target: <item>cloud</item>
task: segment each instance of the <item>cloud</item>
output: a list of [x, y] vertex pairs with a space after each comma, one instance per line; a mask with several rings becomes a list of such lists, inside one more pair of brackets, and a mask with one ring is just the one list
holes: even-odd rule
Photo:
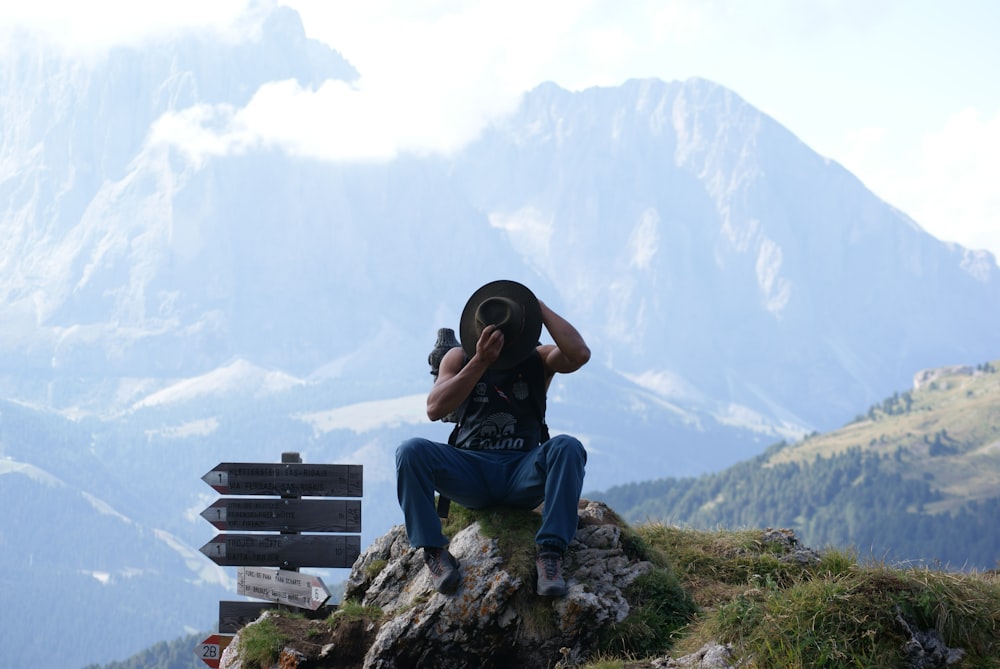
[[884, 127], [872, 126], [867, 126], [862, 128], [848, 130], [846, 134], [845, 151], [843, 155], [843, 161], [847, 164], [862, 164], [876, 152], [887, 136], [887, 131]]
[[657, 42], [666, 40], [689, 43], [699, 39], [706, 27], [708, 19], [702, 6], [697, 6], [679, 2], [670, 2], [659, 8], [653, 13], [651, 23], [652, 33]]
[[[401, 153], [452, 153], [474, 139], [490, 122], [515, 110], [524, 92], [539, 83], [548, 64], [562, 54], [561, 47], [585, 3], [559, 0], [540, 5], [526, 0], [462, 2], [405, 3], [380, 0], [364, 3], [333, 3], [307, 0], [285, 2], [301, 14], [309, 36], [327, 43], [343, 54], [361, 74], [352, 84], [330, 81], [311, 91], [293, 81], [271, 82], [260, 88], [245, 108], [205, 107], [182, 111], [160, 119], [153, 134], [153, 142], [175, 144], [195, 160], [258, 146], [277, 146], [295, 155], [334, 161], [390, 160]], [[576, 48], [592, 51], [599, 59], [626, 47], [622, 35], [590, 33], [581, 36]]]
[[403, 152], [421, 154], [459, 149], [481, 127], [465, 118], [466, 128], [455, 127], [464, 120], [441, 113], [430, 104], [416, 100], [409, 104], [380, 90], [369, 91], [341, 81], [327, 81], [315, 90], [304, 88], [294, 79], [267, 83], [260, 88], [245, 107], [237, 109], [227, 105], [199, 105], [163, 116], [155, 122], [150, 137], [150, 145], [173, 145], [197, 165], [212, 157], [241, 153], [254, 148], [277, 148], [291, 155], [319, 160], [359, 162], [391, 160]]
[[941, 237], [954, 239], [954, 233], [959, 232], [971, 244], [1000, 250], [1000, 193], [997, 189], [997, 176], [1000, 172], [1000, 110], [991, 119], [975, 108], [967, 108], [949, 118], [940, 132], [927, 135], [921, 145], [922, 156], [920, 173], [912, 184], [912, 194], [917, 204], [917, 211], [942, 232]]
[[230, 131], [238, 143], [242, 136], [254, 136], [264, 145], [277, 146], [294, 155], [311, 158], [341, 160], [391, 159], [399, 148], [407, 145], [407, 129], [400, 116], [394, 116], [392, 107], [373, 95], [340, 81], [326, 81], [316, 90], [303, 89], [295, 80], [268, 83], [260, 88], [246, 107], [235, 114]]
[[997, 175], [1000, 171], [1000, 110], [991, 118], [978, 109], [969, 107], [951, 115], [939, 130], [924, 134], [918, 146], [905, 153], [896, 151], [891, 156], [882, 144], [887, 140], [888, 130], [866, 129], [849, 136], [854, 140], [843, 159], [845, 166], [854, 171], [881, 197], [901, 208], [934, 236], [946, 241], [954, 241], [970, 248], [991, 250], [996, 256], [1000, 251], [1000, 195], [996, 187]]
[[138, 2], [134, 0], [93, 0], [89, 2], [79, 2], [75, 0], [32, 0], [28, 2], [7, 3], [0, 18], [0, 33], [21, 30], [40, 35], [66, 48], [75, 50], [94, 51], [117, 45], [138, 44], [152, 37], [168, 35], [176, 31], [209, 28], [223, 33], [228, 31], [241, 32], [240, 19], [246, 17], [249, 0], [173, 0], [169, 2]]
[[310, 36], [332, 45], [344, 54], [368, 80], [394, 83], [397, 89], [408, 90], [432, 86], [437, 90], [447, 81], [451, 88], [462, 87], [470, 93], [494, 95], [491, 90], [520, 90], [537, 82], [539, 74], [564, 47], [566, 41], [573, 33], [579, 17], [592, 3], [585, 0], [551, 0], [542, 4], [526, 0], [473, 0], [462, 2], [443, 0], [415, 3], [398, 0], [372, 0], [362, 3], [331, 3], [324, 0], [284, 0], [301, 14]]

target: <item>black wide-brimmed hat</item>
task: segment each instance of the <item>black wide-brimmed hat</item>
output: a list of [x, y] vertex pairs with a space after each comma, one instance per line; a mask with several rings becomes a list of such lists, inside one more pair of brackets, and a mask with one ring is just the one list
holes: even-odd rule
[[537, 299], [527, 286], [508, 280], [498, 280], [486, 284], [474, 292], [463, 309], [460, 322], [460, 338], [463, 349], [470, 358], [476, 353], [476, 346], [483, 329], [488, 325], [496, 325], [504, 333], [504, 346], [497, 360], [491, 365], [491, 369], [509, 369], [526, 358], [538, 345], [542, 324], [541, 310]]

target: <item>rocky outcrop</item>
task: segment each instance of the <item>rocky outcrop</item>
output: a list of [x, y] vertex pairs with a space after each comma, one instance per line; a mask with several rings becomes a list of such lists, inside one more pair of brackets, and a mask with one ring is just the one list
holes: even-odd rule
[[442, 596], [433, 590], [419, 551], [411, 550], [401, 526], [376, 541], [361, 557], [353, 569], [345, 597], [381, 609], [386, 617], [365, 659], [365, 669], [398, 669], [403, 667], [478, 668], [491, 666], [547, 669], [559, 662], [574, 664], [591, 655], [603, 630], [625, 620], [631, 610], [626, 589], [636, 578], [654, 569], [652, 563], [630, 556], [623, 542], [622, 529], [605, 505], [590, 503], [580, 510], [581, 526], [567, 553], [565, 568], [570, 592], [563, 598], [541, 598], [534, 594], [533, 575], [511, 567], [517, 561], [504, 558], [498, 540], [485, 536], [478, 521], [455, 534], [449, 549], [462, 563], [463, 584], [454, 596]]
[[941, 378], [951, 376], [972, 376], [982, 372], [969, 365], [953, 365], [944, 367], [925, 369], [921, 370], [914, 375], [913, 384], [913, 390], [919, 390], [927, 386]]
[[636, 663], [632, 665], [628, 665], [628, 669], [735, 669], [746, 666], [746, 664], [737, 661], [731, 646], [715, 643], [707, 644], [698, 651], [677, 659], [665, 658], [655, 659], [647, 663]]
[[[302, 620], [297, 635], [315, 639], [310, 648], [301, 645], [283, 649], [277, 665], [285, 668], [416, 669], [474, 669], [495, 668], [542, 669], [577, 666], [593, 656], [636, 608], [632, 587], [641, 577], [664, 571], [645, 559], [631, 532], [606, 505], [587, 501], [581, 503], [578, 531], [567, 552], [564, 564], [569, 594], [559, 598], [538, 597], [534, 592], [533, 545], [524, 546], [487, 535], [479, 520], [456, 532], [448, 549], [460, 560], [463, 580], [457, 593], [449, 597], [434, 591], [420, 552], [410, 547], [403, 528], [398, 526], [374, 542], [359, 558], [352, 568], [344, 598], [369, 611], [380, 611], [380, 620], [357, 623], [350, 641], [343, 636], [318, 642], [319, 631], [303, 629], [312, 623]], [[220, 665], [228, 669], [243, 669], [239, 654], [240, 643], [236, 639], [226, 650]], [[363, 657], [357, 652], [337, 652], [348, 641], [356, 646], [362, 637], [366, 646]], [[678, 610], [694, 610], [689, 599]]]
[[[877, 657], [880, 665], [930, 669], [995, 658], [994, 577], [967, 580], [948, 574], [949, 597], [934, 599], [934, 576], [844, 564], [835, 552], [830, 558], [802, 545], [793, 530], [777, 528], [719, 534], [658, 525], [632, 531], [605, 504], [585, 502], [580, 506], [578, 531], [564, 562], [570, 592], [564, 598], [541, 598], [534, 593], [533, 535], [540, 518], [529, 512], [461, 510], [445, 529], [452, 537], [450, 548], [462, 563], [462, 581], [456, 594], [447, 597], [434, 591], [419, 552], [410, 547], [400, 526], [378, 539], [354, 564], [341, 606], [321, 618], [269, 613], [244, 628], [223, 653], [219, 669], [580, 669], [610, 658], [625, 669], [746, 669], [751, 666], [814, 666], [816, 649], [843, 648], [845, 662], [867, 666]], [[818, 645], [795, 649], [781, 641], [801, 628], [803, 619], [811, 622]], [[919, 613], [929, 606], [947, 611], [954, 619], [934, 621]], [[763, 574], [776, 576], [766, 588], [753, 587]], [[683, 588], [668, 566], [668, 561], [684, 572]], [[827, 596], [834, 579], [843, 596]]]

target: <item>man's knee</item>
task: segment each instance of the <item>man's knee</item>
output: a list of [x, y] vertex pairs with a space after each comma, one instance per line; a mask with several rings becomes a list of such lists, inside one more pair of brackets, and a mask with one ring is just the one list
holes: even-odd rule
[[411, 438], [404, 441], [397, 447], [395, 455], [397, 467], [403, 463], [410, 462], [414, 459], [423, 457], [429, 442], [425, 439], [421, 438]]
[[547, 445], [549, 452], [549, 457], [564, 459], [572, 461], [578, 461], [582, 464], [586, 464], [587, 458], [586, 451], [582, 444], [577, 438], [570, 435], [557, 435], [550, 440]]

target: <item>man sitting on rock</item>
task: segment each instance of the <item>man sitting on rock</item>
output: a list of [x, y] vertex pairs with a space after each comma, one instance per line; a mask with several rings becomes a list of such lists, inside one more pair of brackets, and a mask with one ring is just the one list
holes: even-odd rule
[[[573, 326], [542, 303], [523, 285], [510, 281], [494, 281], [476, 291], [465, 306], [460, 320], [461, 347], [452, 348], [442, 357], [437, 378], [427, 398], [427, 416], [434, 421], [457, 412], [458, 420], [453, 446], [416, 437], [403, 442], [396, 451], [397, 492], [410, 544], [421, 548], [436, 590], [449, 595], [457, 591], [461, 578], [458, 561], [450, 554], [435, 507], [434, 491], [472, 510], [496, 506], [535, 508], [544, 501], [541, 526], [536, 536], [537, 594], [544, 596], [565, 596], [567, 588], [562, 572], [563, 555], [577, 528], [577, 510], [583, 482], [587, 454], [578, 439], [564, 434], [549, 438], [545, 424], [546, 392], [554, 374], [575, 372], [589, 360], [590, 349]], [[543, 324], [555, 343], [543, 345], [538, 342]]]

